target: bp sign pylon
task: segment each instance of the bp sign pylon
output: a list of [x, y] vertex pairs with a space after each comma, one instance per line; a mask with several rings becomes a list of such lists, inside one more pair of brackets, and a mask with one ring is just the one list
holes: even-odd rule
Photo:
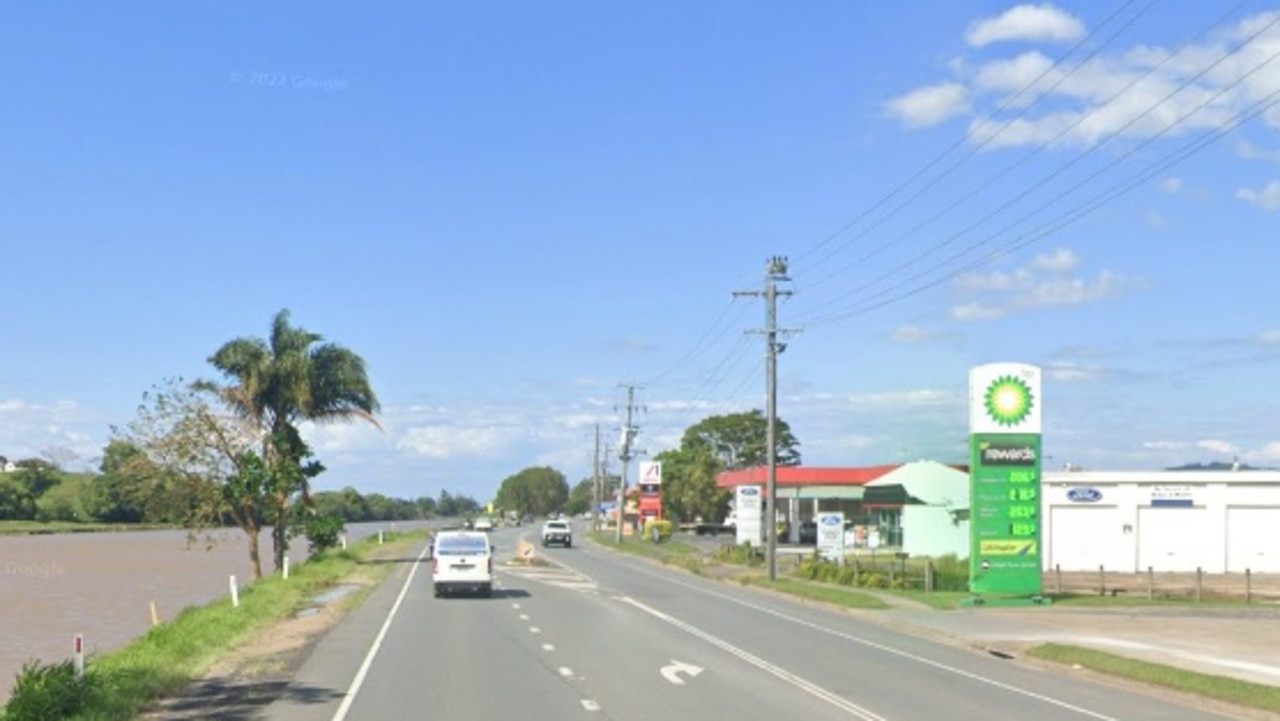
[[976, 604], [1025, 601], [1042, 602], [1041, 526], [1041, 373], [1039, 367], [1014, 363], [996, 363], [971, 368], [970, 374], [970, 590]]

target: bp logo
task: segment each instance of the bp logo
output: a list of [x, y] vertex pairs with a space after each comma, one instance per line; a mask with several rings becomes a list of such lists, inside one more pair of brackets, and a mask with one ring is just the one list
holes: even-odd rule
[[988, 387], [983, 400], [986, 413], [996, 423], [1005, 426], [1015, 426], [1021, 424], [1031, 412], [1034, 400], [1029, 385], [1020, 378], [1006, 374], [995, 379]]

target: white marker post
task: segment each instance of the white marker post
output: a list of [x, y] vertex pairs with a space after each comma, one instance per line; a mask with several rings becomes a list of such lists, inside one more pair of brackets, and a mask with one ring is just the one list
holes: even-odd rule
[[231, 598], [233, 607], [239, 607], [238, 588], [235, 575], [231, 575], [229, 578], [229, 585]]
[[290, 564], [288, 555], [285, 555], [283, 559], [283, 578], [287, 580], [289, 577], [289, 570]]
[[74, 635], [73, 652], [75, 675], [77, 679], [83, 679], [85, 671], [84, 646], [82, 633]]
[[347, 550], [347, 537], [344, 532], [341, 536], [341, 546], [343, 550]]
[[379, 545], [383, 545], [383, 532], [381, 529], [379, 532]]

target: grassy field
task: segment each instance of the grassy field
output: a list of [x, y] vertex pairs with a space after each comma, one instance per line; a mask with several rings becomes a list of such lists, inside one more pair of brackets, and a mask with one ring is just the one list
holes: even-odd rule
[[750, 574], [735, 579], [744, 584], [766, 588], [798, 597], [832, 604], [847, 608], [874, 610], [883, 610], [892, 607], [888, 603], [875, 596], [862, 592], [855, 588], [784, 577], [779, 577], [771, 581], [764, 575]]
[[1028, 655], [1040, 659], [1068, 665], [1077, 665], [1113, 676], [1199, 695], [1244, 707], [1280, 713], [1280, 687], [1260, 684], [1214, 675], [1195, 672], [1123, 657], [1099, 651], [1061, 644], [1045, 644], [1029, 649]]
[[[293, 568], [288, 580], [273, 576], [240, 590], [240, 607], [232, 607], [229, 597], [201, 607], [187, 608], [171, 621], [160, 624], [120, 650], [89, 660], [86, 673], [87, 691], [84, 710], [64, 718], [79, 721], [121, 721], [132, 718], [151, 701], [172, 694], [202, 675], [216, 659], [259, 634], [270, 633], [273, 624], [290, 618], [310, 604], [312, 598], [358, 572], [376, 582], [385, 578], [396, 565], [389, 563], [364, 563], [371, 559], [409, 552], [426, 538], [425, 532], [387, 534], [381, 546], [375, 536], [351, 545], [347, 550], [330, 551]], [[15, 692], [0, 721], [11, 721], [18, 717], [12, 708], [19, 695]]]

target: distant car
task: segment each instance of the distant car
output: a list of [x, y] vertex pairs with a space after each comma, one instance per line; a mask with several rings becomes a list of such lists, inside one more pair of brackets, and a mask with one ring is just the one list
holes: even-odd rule
[[561, 520], [550, 520], [545, 523], [542, 528], [542, 545], [545, 547], [555, 544], [563, 545], [566, 549], [572, 547], [572, 530], [568, 522]]
[[435, 597], [439, 597], [445, 594], [465, 592], [488, 597], [492, 595], [494, 575], [493, 570], [493, 551], [488, 534], [480, 531], [440, 531], [435, 537], [432, 550], [432, 577]]
[[804, 544], [816, 544], [817, 538], [817, 525], [816, 521], [810, 520], [801, 522], [798, 530], [798, 534], [799, 543]]
[[494, 524], [493, 519], [486, 517], [481, 517], [474, 522], [474, 530], [486, 532], [494, 530]]

